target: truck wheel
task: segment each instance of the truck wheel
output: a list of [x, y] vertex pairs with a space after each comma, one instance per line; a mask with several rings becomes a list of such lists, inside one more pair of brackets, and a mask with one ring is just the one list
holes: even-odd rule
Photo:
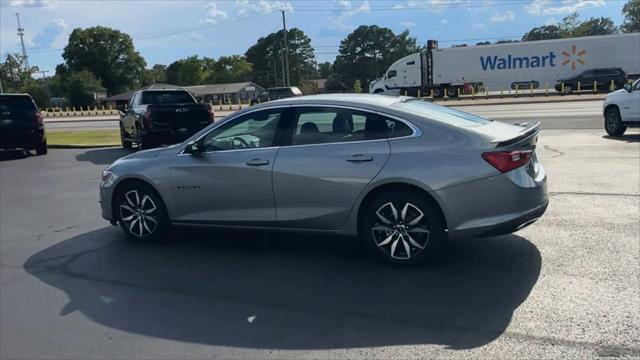
[[439, 87], [437, 87], [433, 89], [433, 97], [436, 98], [441, 98], [443, 95], [443, 90]]
[[43, 155], [47, 154], [48, 151], [46, 139], [39, 144], [38, 145], [35, 149], [37, 155]]
[[138, 143], [138, 150], [144, 150], [153, 148], [153, 145], [151, 141], [147, 137], [141, 136], [140, 135], [140, 139]]
[[126, 149], [132, 149], [132, 142], [127, 140], [126, 139], [126, 133], [122, 124], [121, 122], [120, 125], [120, 136], [122, 147]]
[[459, 88], [454, 87], [450, 87], [448, 88], [447, 89], [447, 96], [451, 98], [456, 98], [458, 95], [457, 89]]
[[616, 107], [611, 107], [606, 110], [605, 115], [605, 121], [604, 126], [607, 133], [611, 136], [619, 136], [623, 135], [627, 128], [622, 122], [621, 117], [619, 111]]

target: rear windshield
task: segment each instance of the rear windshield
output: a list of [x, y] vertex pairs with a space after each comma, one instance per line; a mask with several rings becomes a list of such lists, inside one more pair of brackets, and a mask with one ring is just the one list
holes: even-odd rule
[[190, 103], [194, 103], [193, 98], [187, 92], [183, 91], [165, 91], [161, 92], [144, 92], [142, 96], [142, 104], [173, 104]]
[[460, 127], [470, 127], [481, 126], [490, 123], [492, 121], [478, 116], [443, 106], [436, 105], [420, 100], [409, 100], [405, 102], [399, 102], [391, 105], [401, 110], [426, 118]]
[[26, 96], [0, 96], [0, 112], [23, 111], [36, 111], [35, 105], [30, 97]]

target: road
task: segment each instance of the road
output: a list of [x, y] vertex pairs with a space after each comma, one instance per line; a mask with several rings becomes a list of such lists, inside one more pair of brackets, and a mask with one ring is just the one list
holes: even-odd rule
[[[523, 104], [489, 105], [455, 106], [455, 100], [445, 103], [462, 110], [492, 119], [514, 123], [524, 121], [542, 121], [542, 129], [602, 129], [602, 101], [578, 101]], [[53, 130], [64, 129], [69, 130], [92, 129], [117, 129], [119, 124], [115, 121], [84, 121], [80, 122], [47, 123], [47, 128]]]
[[537, 153], [549, 176], [550, 208], [539, 222], [512, 235], [450, 243], [433, 264], [409, 268], [382, 265], [364, 256], [361, 247], [353, 239], [289, 234], [181, 230], [170, 244], [138, 244], [125, 241], [123, 233], [100, 218], [96, 190], [102, 168], [127, 152], [121, 149], [50, 150], [48, 156], [25, 156], [14, 152], [0, 154], [0, 358], [280, 358], [416, 359], [421, 358], [545, 358], [582, 359], [603, 356], [634, 358], [640, 357], [640, 133], [635, 129], [620, 139], [604, 137], [602, 130], [543, 130]]

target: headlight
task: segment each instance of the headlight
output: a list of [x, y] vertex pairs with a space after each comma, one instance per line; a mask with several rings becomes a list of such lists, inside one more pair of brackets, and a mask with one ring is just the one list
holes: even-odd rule
[[104, 186], [106, 185], [107, 186], [112, 185], [115, 179], [115, 176], [112, 171], [108, 170], [104, 170], [102, 173], [102, 185]]

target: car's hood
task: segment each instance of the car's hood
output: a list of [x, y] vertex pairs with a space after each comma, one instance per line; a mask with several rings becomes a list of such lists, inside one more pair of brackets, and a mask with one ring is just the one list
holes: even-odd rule
[[608, 94], [606, 97], [607, 99], [610, 98], [615, 97], [627, 92], [625, 89], [620, 89], [618, 90], [617, 90]]

